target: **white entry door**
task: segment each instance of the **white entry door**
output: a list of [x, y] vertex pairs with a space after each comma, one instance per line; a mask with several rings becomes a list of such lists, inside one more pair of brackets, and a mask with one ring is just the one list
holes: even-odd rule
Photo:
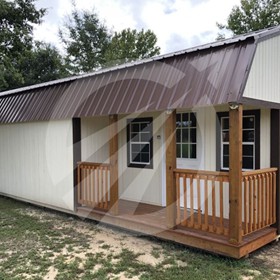
[[[202, 130], [204, 126], [203, 121], [199, 113], [191, 112], [184, 112], [180, 113], [177, 113], [176, 126], [176, 133], [177, 168], [181, 169], [204, 170], [204, 152], [202, 140]], [[194, 209], [198, 209], [197, 188], [196, 184], [196, 180], [194, 180], [193, 185], [193, 201]], [[191, 180], [187, 180], [187, 205], [190, 206], [190, 188]], [[183, 194], [183, 181], [181, 178], [180, 185], [180, 193]], [[184, 205], [184, 198], [181, 194], [180, 204], [182, 208]], [[201, 191], [200, 196], [201, 203], [204, 199], [203, 194]]]

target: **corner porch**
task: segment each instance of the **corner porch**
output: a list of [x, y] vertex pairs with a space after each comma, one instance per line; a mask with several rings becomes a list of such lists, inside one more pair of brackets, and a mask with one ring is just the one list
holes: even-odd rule
[[242, 105], [236, 109], [230, 109], [229, 118], [230, 125], [229, 134], [229, 141], [230, 159], [228, 172], [181, 169], [176, 168], [176, 143], [175, 139], [176, 123], [176, 115], [175, 111], [168, 113], [164, 124], [166, 149], [165, 157], [166, 169], [166, 207], [164, 207], [121, 199], [118, 189], [119, 185], [118, 170], [118, 116], [109, 116], [109, 164], [85, 162], [79, 162], [77, 168], [77, 200], [78, 204], [77, 211], [78, 215], [145, 234], [156, 236], [163, 239], [175, 241], [193, 247], [236, 258], [240, 258], [276, 239], [278, 230], [272, 226], [277, 222], [276, 216], [277, 210], [276, 198], [278, 174], [277, 168], [270, 168], [247, 171], [242, 171]]
[[[191, 170], [174, 170], [174, 178], [176, 182], [177, 197], [176, 202], [176, 224], [175, 228], [169, 228], [167, 224], [168, 209], [165, 207], [119, 199], [113, 207], [110, 197], [110, 165], [104, 164], [80, 162], [78, 166], [78, 174], [80, 182], [78, 189], [78, 201], [80, 205], [77, 209], [77, 215], [140, 233], [155, 236], [163, 239], [177, 242], [185, 245], [236, 258], [241, 258], [272, 241], [277, 237], [276, 228], [270, 226], [276, 222], [276, 202], [275, 198], [276, 188], [276, 168], [242, 172], [242, 228], [241, 232], [242, 240], [238, 245], [229, 239], [230, 225], [227, 203], [228, 199], [229, 176], [228, 172], [218, 172]], [[183, 187], [178, 183], [183, 179]]]

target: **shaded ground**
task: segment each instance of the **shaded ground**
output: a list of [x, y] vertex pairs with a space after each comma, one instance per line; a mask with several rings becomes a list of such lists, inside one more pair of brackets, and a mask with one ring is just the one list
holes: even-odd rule
[[0, 279], [64, 279], [134, 279], [216, 279], [280, 279], [280, 243], [275, 243], [253, 254], [249, 258], [238, 261], [213, 255], [168, 242], [162, 242], [156, 239], [138, 236], [118, 229], [99, 225], [91, 221], [87, 221], [67, 215], [21, 203], [8, 199], [0, 197]]

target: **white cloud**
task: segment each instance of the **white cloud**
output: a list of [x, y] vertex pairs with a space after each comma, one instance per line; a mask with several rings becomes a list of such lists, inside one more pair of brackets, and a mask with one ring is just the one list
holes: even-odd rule
[[[225, 23], [228, 16], [233, 6], [239, 4], [241, 0], [155, 0], [151, 1], [147, 0], [139, 0], [135, 1], [127, 0], [97, 0], [93, 1], [83, 0], [76, 0], [76, 4], [78, 9], [92, 10], [94, 7], [100, 18], [105, 20], [107, 26], [117, 31], [119, 31], [125, 28], [150, 29], [157, 35], [158, 40], [158, 44], [161, 48], [162, 53], [183, 49], [199, 44], [206, 43], [215, 40], [218, 30], [216, 26], [216, 22], [220, 22]], [[71, 0], [42, 0], [38, 2], [40, 7], [49, 7], [49, 13], [45, 19], [45, 21], [35, 32], [36, 39], [48, 41], [59, 46], [59, 41], [57, 37], [58, 26], [61, 25], [66, 14], [70, 14], [71, 10]]]

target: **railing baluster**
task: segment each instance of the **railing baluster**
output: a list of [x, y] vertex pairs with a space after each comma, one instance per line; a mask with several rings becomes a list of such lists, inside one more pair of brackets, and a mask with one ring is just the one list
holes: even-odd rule
[[78, 185], [78, 202], [83, 205], [94, 208], [96, 207], [107, 210], [109, 209], [109, 195], [110, 187], [109, 183], [110, 169], [110, 165], [108, 164], [90, 163], [86, 162], [78, 163], [77, 173]]
[[266, 179], [266, 225], [270, 224], [269, 223], [269, 177], [268, 173], [265, 173]]
[[273, 221], [272, 220], [272, 215], [273, 199], [272, 201], [273, 191], [272, 186], [273, 182], [272, 173], [269, 173], [270, 190], [270, 196], [269, 211], [269, 222], [271, 225]]
[[104, 167], [105, 177], [105, 209], [108, 209], [108, 191], [109, 193], [108, 186], [108, 167]]
[[193, 227], [194, 227], [194, 199], [193, 184], [193, 177], [194, 176], [190, 175], [190, 206], [191, 208], [190, 211], [191, 209], [190, 213], [191, 217], [190, 215], [190, 226]]
[[88, 195], [89, 197], [89, 189], [88, 174], [88, 166], [85, 170], [85, 189], [86, 187], [85, 194], [85, 201], [87, 205], [89, 202]]
[[257, 191], [256, 180], [256, 176], [253, 176], [253, 230], [256, 230], [257, 226]]
[[261, 228], [261, 185], [260, 174], [258, 174], [256, 178], [257, 186], [258, 201], [257, 208], [257, 227], [258, 229]]
[[215, 178], [216, 177], [212, 176], [211, 181], [211, 187], [212, 203], [212, 226], [214, 233], [216, 230], [216, 205], [215, 184]]
[[187, 187], [186, 176], [184, 173], [183, 178], [183, 187], [184, 191], [183, 189], [184, 195], [184, 218], [183, 225], [186, 226], [188, 225], [188, 220], [187, 222], [188, 217], [187, 206]]
[[262, 186], [261, 193], [261, 206], [262, 210], [260, 211], [262, 211], [261, 220], [261, 227], [264, 227], [265, 225], [265, 175], [263, 174], [261, 174], [261, 188]]
[[206, 178], [204, 180], [204, 188], [205, 204], [205, 208], [204, 219], [205, 229], [208, 230], [208, 184], [207, 175]]
[[[177, 200], [177, 214], [180, 218], [180, 224], [183, 226], [226, 235], [229, 234], [227, 217], [228, 213], [224, 207], [224, 201], [228, 199], [228, 191], [225, 191], [224, 184], [229, 182], [228, 172], [219, 172], [191, 170], [175, 169], [174, 174], [177, 178], [176, 185], [178, 195]], [[276, 217], [276, 174], [277, 168], [248, 171], [244, 171], [242, 181], [243, 185], [242, 192], [242, 235], [246, 235], [275, 223]], [[184, 192], [183, 196], [184, 210], [180, 211], [180, 201], [182, 194], [180, 191]], [[179, 178], [183, 178], [182, 182], [181, 191]], [[219, 203], [219, 215], [217, 212], [217, 203]], [[204, 212], [202, 212], [202, 203], [204, 203]], [[204, 201], [202, 201], [202, 194], [204, 194]], [[209, 204], [209, 199], [211, 199], [211, 207]], [[219, 202], [216, 201], [219, 195]], [[193, 197], [197, 193], [197, 198]], [[190, 189], [188, 197], [188, 188]], [[196, 214], [195, 210], [199, 211]], [[200, 185], [203, 184], [204, 188]]]
[[181, 222], [181, 217], [180, 200], [181, 195], [180, 192], [180, 179], [179, 174], [176, 174], [176, 188], [177, 198], [176, 203], [177, 203], [176, 207], [177, 205], [177, 216], [176, 223], [178, 226]]
[[80, 164], [78, 164], [77, 169], [77, 173], [78, 189], [78, 203], [81, 203], [81, 168]]
[[244, 179], [244, 202], [245, 206], [244, 211], [244, 234], [247, 234], [248, 232], [248, 209], [249, 211], [248, 206], [248, 179], [247, 175]]
[[88, 200], [90, 205], [93, 207], [94, 207], [93, 200], [92, 201], [93, 192], [94, 184], [93, 186], [92, 175], [92, 167], [90, 167], [89, 170], [88, 178], [89, 190], [89, 196]]
[[224, 223], [223, 225], [224, 219], [224, 210], [223, 203], [224, 205], [223, 194], [223, 178], [220, 178], [219, 184], [220, 200], [220, 224], [221, 232], [224, 233]]
[[101, 179], [101, 207], [104, 208], [105, 206], [104, 200], [105, 196], [104, 187], [104, 172], [103, 167], [100, 167]]
[[197, 196], [198, 212], [198, 228], [201, 228], [202, 227], [201, 216], [201, 192], [200, 188], [201, 188], [200, 184], [200, 180], [199, 176], [196, 175], [195, 177], [197, 182]]

